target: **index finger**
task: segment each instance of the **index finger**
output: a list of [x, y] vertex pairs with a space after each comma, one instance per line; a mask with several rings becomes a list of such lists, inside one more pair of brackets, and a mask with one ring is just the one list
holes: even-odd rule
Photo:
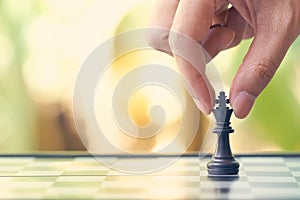
[[149, 29], [148, 33], [147, 34], [147, 41], [150, 46], [157, 50], [159, 50], [166, 53], [170, 55], [172, 55], [169, 45], [168, 40], [169, 34], [177, 8], [179, 1], [180, 0], [156, 0], [152, 13], [150, 20], [149, 26], [154, 29]]
[[[204, 40], [208, 35], [215, 11], [223, 5], [226, 1], [202, 0], [180, 0], [169, 37], [169, 44], [179, 69], [189, 84], [193, 91], [189, 91], [192, 95], [199, 109], [208, 115], [214, 105], [215, 97], [214, 90], [207, 78], [205, 74], [205, 68], [206, 64], [205, 59], [205, 53], [199, 43]], [[190, 38], [187, 41], [186, 37]]]

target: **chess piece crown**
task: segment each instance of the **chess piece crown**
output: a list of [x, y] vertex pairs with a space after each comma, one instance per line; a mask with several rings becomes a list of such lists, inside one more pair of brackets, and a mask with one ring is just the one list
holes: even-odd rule
[[216, 100], [216, 104], [220, 104], [214, 109], [213, 108], [213, 113], [215, 117], [216, 121], [216, 126], [213, 130], [213, 133], [215, 133], [219, 134], [223, 132], [228, 133], [233, 133], [234, 131], [230, 125], [230, 118], [232, 114], [233, 110], [228, 108], [227, 105], [229, 102], [229, 100], [225, 94], [225, 92], [220, 92], [219, 96], [217, 97], [220, 98]]

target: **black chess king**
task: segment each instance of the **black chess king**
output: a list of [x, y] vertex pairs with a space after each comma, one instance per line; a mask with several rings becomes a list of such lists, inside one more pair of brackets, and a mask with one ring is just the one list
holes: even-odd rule
[[213, 156], [211, 161], [207, 163], [208, 175], [234, 175], [238, 174], [239, 170], [239, 163], [235, 159], [231, 151], [229, 139], [229, 134], [235, 132], [230, 125], [230, 118], [232, 114], [233, 110], [228, 108], [227, 105], [229, 102], [229, 98], [228, 100], [224, 92], [220, 92], [218, 99], [216, 101], [216, 108], [212, 110], [216, 120], [216, 126], [212, 132], [218, 135], [216, 150]]

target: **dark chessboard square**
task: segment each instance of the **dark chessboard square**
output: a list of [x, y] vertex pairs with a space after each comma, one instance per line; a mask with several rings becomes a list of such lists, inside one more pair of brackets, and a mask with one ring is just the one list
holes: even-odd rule
[[298, 167], [289, 167], [289, 170], [292, 171], [300, 171], [300, 166]]
[[14, 176], [25, 177], [40, 177], [45, 176], [43, 177], [48, 177], [53, 176], [51, 177], [56, 177], [61, 175], [63, 171], [57, 170], [52, 170], [44, 171], [46, 170], [38, 171], [40, 170], [32, 171], [28, 170], [24, 171], [22, 170], [14, 174]]
[[51, 186], [54, 187], [61, 187], [59, 188], [68, 187], [81, 187], [79, 188], [88, 187], [101, 187], [99, 186], [103, 183], [101, 182], [85, 182], [87, 181], [83, 182], [78, 181], [76, 182], [64, 181], [60, 181], [58, 182], [53, 182], [55, 183]]
[[12, 177], [10, 180], [10, 182], [24, 182], [28, 183], [33, 182], [55, 182], [57, 178], [56, 176], [37, 176], [33, 177]]
[[62, 188], [56, 187], [52, 187], [42, 196], [44, 197], [39, 199], [54, 199], [52, 200], [59, 199], [70, 200], [81, 199], [79, 200], [88, 199], [94, 199], [95, 196], [98, 189], [99, 188], [92, 188], [94, 187], [89, 188], [85, 187], [86, 188], [71, 188], [73, 187], [68, 188], [66, 187]]
[[61, 167], [55, 166], [56, 167], [50, 166], [27, 166], [23, 168], [22, 171], [49, 171], [58, 170], [56, 171], [60, 170], [62, 171], [66, 168], [65, 167]]
[[[244, 167], [244, 171], [251, 172], [265, 172], [266, 170], [266, 166], [246, 166], [248, 167]], [[290, 172], [290, 169], [288, 167], [284, 166], [270, 166], [267, 171], [270, 172]]]
[[45, 157], [32, 157], [34, 160], [34, 162], [45, 162], [49, 163], [50, 160], [51, 163], [56, 162], [70, 162], [75, 158], [67, 157], [64, 158], [59, 156], [58, 155], [59, 159], [58, 159], [54, 157], [53, 158], [51, 157], [47, 157], [43, 156]]
[[252, 192], [253, 192], [255, 198], [253, 199], [269, 199], [288, 200], [299, 200], [300, 198], [300, 192], [299, 188], [281, 188], [283, 189], [277, 188], [252, 188]]
[[195, 182], [181, 181], [176, 181], [170, 182], [172, 183], [165, 181], [161, 181], [163, 182], [157, 182], [151, 183], [155, 185], [155, 187], [159, 187], [163, 188], [167, 185], [171, 187], [175, 187], [173, 188], [179, 187], [194, 188], [198, 189], [200, 187], [200, 183], [199, 182]]
[[251, 194], [251, 190], [250, 187], [246, 188], [247, 187], [242, 188], [244, 187], [233, 188], [235, 187], [226, 187], [214, 188], [210, 188], [206, 187], [208, 188], [201, 188], [200, 191], [200, 195], [201, 193], [203, 194], [207, 194], [212, 193], [210, 194], [217, 193], [223, 193], [227, 194], [231, 193], [240, 194]]
[[107, 175], [108, 171], [64, 171], [62, 175], [65, 176], [82, 176], [80, 175], [85, 176], [103, 176]]
[[261, 157], [257, 156], [258, 157], [240, 157], [240, 162], [241, 160], [242, 165], [247, 166], [285, 166], [285, 160], [281, 157], [280, 156], [276, 157], [269, 157], [265, 156]]
[[196, 183], [197, 183], [199, 187], [200, 181], [200, 177], [198, 176], [153, 176], [148, 178], [151, 180], [152, 184], [161, 183], [165, 184], [176, 183], [176, 184], [181, 183], [191, 183], [196, 185]]
[[127, 194], [138, 194], [140, 193], [145, 194], [147, 193], [147, 189], [144, 189], [139, 187], [135, 188], [125, 187], [102, 187], [96, 192], [99, 193], [104, 193], [115, 194], [113, 193], [122, 194], [120, 193]]
[[300, 156], [296, 156], [294, 157], [284, 157], [285, 162], [290, 163], [296, 163], [300, 164], [299, 159], [300, 161]]
[[254, 176], [269, 177], [290, 177], [293, 175], [289, 172], [274, 172], [272, 171], [270, 172], [266, 170], [266, 171], [263, 172], [259, 171], [255, 172], [257, 171], [251, 171], [247, 172], [247, 171], [245, 172], [247, 176]]
[[177, 170], [179, 171], [160, 171], [153, 174], [156, 175], [166, 175], [170, 176], [168, 175], [181, 176], [179, 175], [184, 176], [199, 176], [199, 171], [187, 171], [181, 170], [183, 171]]
[[283, 162], [262, 162], [258, 163], [254, 162], [256, 163], [250, 162], [247, 162], [243, 163], [243, 166], [248, 167], [285, 167], [285, 163]]
[[123, 182], [138, 181], [149, 181], [151, 180], [151, 176], [143, 175], [137, 176], [139, 175], [134, 175], [128, 176], [130, 175], [123, 176], [119, 175], [115, 175], [113, 176], [107, 176], [105, 179], [106, 182], [118, 182], [125, 181]]
[[260, 188], [264, 187], [267, 188], [299, 188], [300, 191], [300, 189], [298, 183], [294, 182], [251, 182], [250, 184], [251, 188], [259, 187]]
[[205, 181], [209, 182], [214, 181], [223, 182], [221, 181], [228, 182], [234, 182], [238, 181], [239, 182], [243, 182], [247, 181], [247, 177], [245, 176], [224, 176], [218, 177], [204, 176], [200, 176], [200, 181], [203, 182], [207, 182]]
[[252, 200], [254, 199], [251, 193], [240, 193], [228, 192], [214, 191], [215, 192], [205, 193], [203, 192], [198, 195], [198, 198], [193, 198], [195, 199], [216, 200], [229, 200], [227, 199], [234, 200]]

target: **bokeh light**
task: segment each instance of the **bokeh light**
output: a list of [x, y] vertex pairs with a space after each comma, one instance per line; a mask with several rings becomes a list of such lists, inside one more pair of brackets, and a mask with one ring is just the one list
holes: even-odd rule
[[[81, 65], [92, 50], [104, 41], [116, 34], [147, 26], [154, 0], [112, 0], [108, 1], [100, 0], [47, 0], [43, 1], [35, 0], [1, 0], [0, 5], [0, 126], [1, 131], [0, 150], [6, 152], [17, 152], [45, 150], [85, 150], [78, 136], [74, 126], [72, 115], [72, 95], [77, 74]], [[232, 122], [235, 132], [232, 136], [232, 145], [235, 152], [270, 151], [300, 151], [300, 99], [299, 80], [300, 72], [298, 56], [300, 49], [300, 42], [298, 38], [289, 51], [273, 80], [259, 98], [253, 110], [248, 118], [241, 121], [232, 116]], [[147, 88], [135, 94], [129, 106], [129, 111], [133, 121], [142, 127], [149, 122], [148, 110], [150, 105], [156, 104], [159, 97], [163, 96], [160, 103], [168, 105], [171, 114], [170, 122], [174, 123], [179, 119], [171, 97], [155, 88]], [[236, 47], [219, 54], [213, 61], [223, 81], [224, 89], [228, 92], [233, 78], [252, 40], [246, 40]], [[175, 66], [173, 59], [167, 56], [163, 58], [132, 54], [127, 58], [119, 61], [111, 66], [112, 76], [116, 79], [131, 68], [142, 57], [146, 60], [156, 60], [160, 63]], [[198, 150], [205, 135], [198, 134], [190, 150]], [[208, 131], [210, 122], [207, 117], [202, 116], [204, 120], [199, 129], [199, 134]], [[187, 98], [187, 106], [193, 106], [193, 102]], [[178, 148], [183, 148], [185, 143], [183, 138], [183, 144], [178, 144]], [[185, 92], [182, 86], [178, 82], [179, 90]]]

